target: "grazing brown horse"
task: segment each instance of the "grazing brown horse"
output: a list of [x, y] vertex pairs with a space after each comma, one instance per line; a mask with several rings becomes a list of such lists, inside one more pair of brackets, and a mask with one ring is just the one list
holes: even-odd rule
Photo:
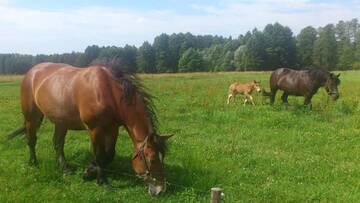
[[284, 103], [288, 103], [287, 99], [289, 95], [300, 96], [304, 96], [305, 98], [304, 104], [307, 105], [311, 103], [311, 99], [320, 87], [325, 87], [328, 94], [334, 100], [338, 99], [339, 95], [337, 86], [341, 83], [339, 78], [340, 74], [336, 75], [327, 71], [321, 69], [299, 70], [299, 71], [286, 68], [281, 68], [276, 70], [271, 74], [270, 81], [270, 87], [271, 91], [270, 95], [270, 103], [273, 104], [277, 90], [283, 90], [284, 92], [281, 98]]
[[36, 65], [28, 71], [21, 83], [21, 107], [25, 122], [23, 127], [13, 133], [18, 134], [25, 131], [30, 152], [30, 164], [37, 164], [35, 149], [37, 139], [36, 132], [41, 123], [44, 116], [48, 118], [55, 126], [55, 131], [53, 137], [53, 142], [58, 164], [62, 169], [66, 169], [67, 165], [64, 155], [64, 147], [65, 137], [68, 130], [87, 130], [90, 139], [94, 160], [84, 173], [84, 179], [92, 179], [96, 177], [99, 184], [107, 182], [104, 173], [104, 167], [113, 160], [115, 152], [115, 145], [117, 140], [119, 127], [124, 126], [133, 141], [134, 153], [132, 164], [134, 171], [143, 178], [149, 189], [149, 194], [158, 194], [165, 191], [164, 161], [166, 136], [159, 136], [156, 131], [156, 117], [153, 107], [151, 97], [144, 89], [134, 75], [111, 71], [111, 67], [118, 70], [123, 64], [118, 60], [106, 60], [101, 63], [84, 68], [78, 68], [66, 64], [54, 63], [43, 63]]
[[245, 83], [241, 83], [237, 82], [230, 85], [229, 87], [227, 104], [229, 104], [232, 97], [234, 102], [235, 101], [235, 97], [237, 94], [241, 94], [245, 96], [244, 105], [246, 105], [247, 101], [250, 100], [250, 102], [254, 105], [256, 104], [253, 102], [253, 98], [251, 95], [251, 94], [255, 89], [257, 92], [261, 92], [260, 81], [256, 81], [254, 80], [253, 82]]

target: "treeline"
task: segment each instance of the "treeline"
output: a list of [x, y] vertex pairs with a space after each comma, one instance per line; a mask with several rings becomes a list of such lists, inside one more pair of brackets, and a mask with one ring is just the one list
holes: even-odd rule
[[294, 36], [290, 28], [277, 23], [267, 25], [262, 31], [255, 29], [237, 37], [238, 38], [207, 35], [194, 35], [190, 33], [162, 34], [156, 37], [152, 43], [146, 41], [139, 47], [127, 45], [123, 47], [110, 46], [100, 47], [96, 45], [88, 46], [84, 52], [77, 52], [61, 54], [45, 55], [0, 54], [0, 74], [22, 74], [35, 64], [46, 61], [66, 63], [81, 67], [88, 66], [94, 59], [119, 57], [126, 61], [138, 72], [154, 73], [173, 72], [218, 71], [248, 71], [271, 70], [281, 67], [303, 68], [308, 67], [319, 67], [331, 70], [343, 70], [360, 69], [360, 25], [357, 19], [349, 21], [339, 21], [336, 25], [330, 24], [316, 29], [310, 26], [303, 29], [298, 35]]

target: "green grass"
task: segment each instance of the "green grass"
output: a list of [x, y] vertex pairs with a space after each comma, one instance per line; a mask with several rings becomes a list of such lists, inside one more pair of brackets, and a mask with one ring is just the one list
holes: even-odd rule
[[111, 201], [126, 202], [209, 202], [211, 187], [218, 186], [224, 189], [226, 202], [241, 202], [245, 201], [266, 202], [292, 201], [355, 202], [360, 199], [360, 72], [343, 72], [341, 76], [340, 99], [335, 102], [330, 101], [322, 88], [314, 97], [312, 110], [302, 106], [303, 98], [297, 97], [289, 97], [289, 105], [282, 105], [278, 94], [275, 106], [268, 106], [268, 99], [255, 94], [256, 107], [247, 104], [245, 108], [239, 98], [234, 104], [226, 105], [227, 89], [230, 82], [260, 80], [268, 91], [269, 73], [218, 73], [146, 75], [142, 76], [146, 85], [157, 98], [156, 103], [160, 124], [160, 132], [176, 134], [169, 141], [169, 152], [166, 158], [167, 179], [170, 183], [167, 193], [157, 197], [150, 197], [143, 183], [132, 176], [133, 172], [130, 163], [132, 152], [130, 139], [122, 128], [116, 148], [118, 153], [109, 168], [110, 172], [108, 175], [111, 186], [103, 187], [97, 186], [96, 182], [84, 182], [81, 177], [84, 169], [91, 159], [88, 140], [86, 132], [73, 131], [68, 134], [65, 146], [65, 152], [69, 163], [75, 167], [74, 174], [63, 175], [57, 167], [51, 141], [53, 128], [50, 122], [46, 121], [39, 131], [37, 150], [40, 168], [34, 168], [27, 165], [28, 150], [24, 139], [18, 138], [7, 142], [4, 135], [23, 124], [19, 106], [19, 77], [0, 77], [0, 202], [72, 202], [107, 202]]

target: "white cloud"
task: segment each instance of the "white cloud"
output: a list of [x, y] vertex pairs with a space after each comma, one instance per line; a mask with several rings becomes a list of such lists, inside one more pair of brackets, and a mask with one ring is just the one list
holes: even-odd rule
[[289, 0], [258, 0], [240, 3], [236, 1], [223, 1], [219, 7], [212, 6], [192, 5], [191, 7], [197, 14], [186, 14], [169, 10], [154, 10], [142, 11], [104, 7], [88, 7], [64, 10], [39, 10], [11, 7], [4, 0], [0, 0], [0, 53], [16, 52], [23, 53], [58, 53], [74, 51], [82, 51], [89, 44], [124, 46], [125, 43], [139, 45], [145, 40], [152, 41], [155, 36], [161, 33], [186, 32], [191, 32], [195, 34], [218, 34], [226, 36], [232, 35], [236, 36], [256, 27], [261, 29], [268, 23], [279, 22], [290, 27], [295, 32], [308, 25], [322, 26], [328, 23], [335, 23], [340, 20], [348, 20], [352, 18], [359, 18], [360, 3], [345, 4], [333, 3], [313, 3], [308, 0], [293, 1]]
[[0, 0], [0, 5], [7, 5], [9, 2], [9, 0]]

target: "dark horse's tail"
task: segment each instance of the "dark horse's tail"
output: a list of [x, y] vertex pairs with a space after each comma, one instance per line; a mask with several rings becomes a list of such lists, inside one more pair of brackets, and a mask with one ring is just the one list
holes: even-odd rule
[[262, 89], [262, 96], [266, 96], [270, 97], [271, 96], [271, 92], [268, 92], [264, 89]]
[[21, 127], [15, 130], [9, 134], [7, 136], [9, 140], [14, 138], [19, 135], [25, 134], [25, 131], [26, 129], [24, 125], [23, 127]]

